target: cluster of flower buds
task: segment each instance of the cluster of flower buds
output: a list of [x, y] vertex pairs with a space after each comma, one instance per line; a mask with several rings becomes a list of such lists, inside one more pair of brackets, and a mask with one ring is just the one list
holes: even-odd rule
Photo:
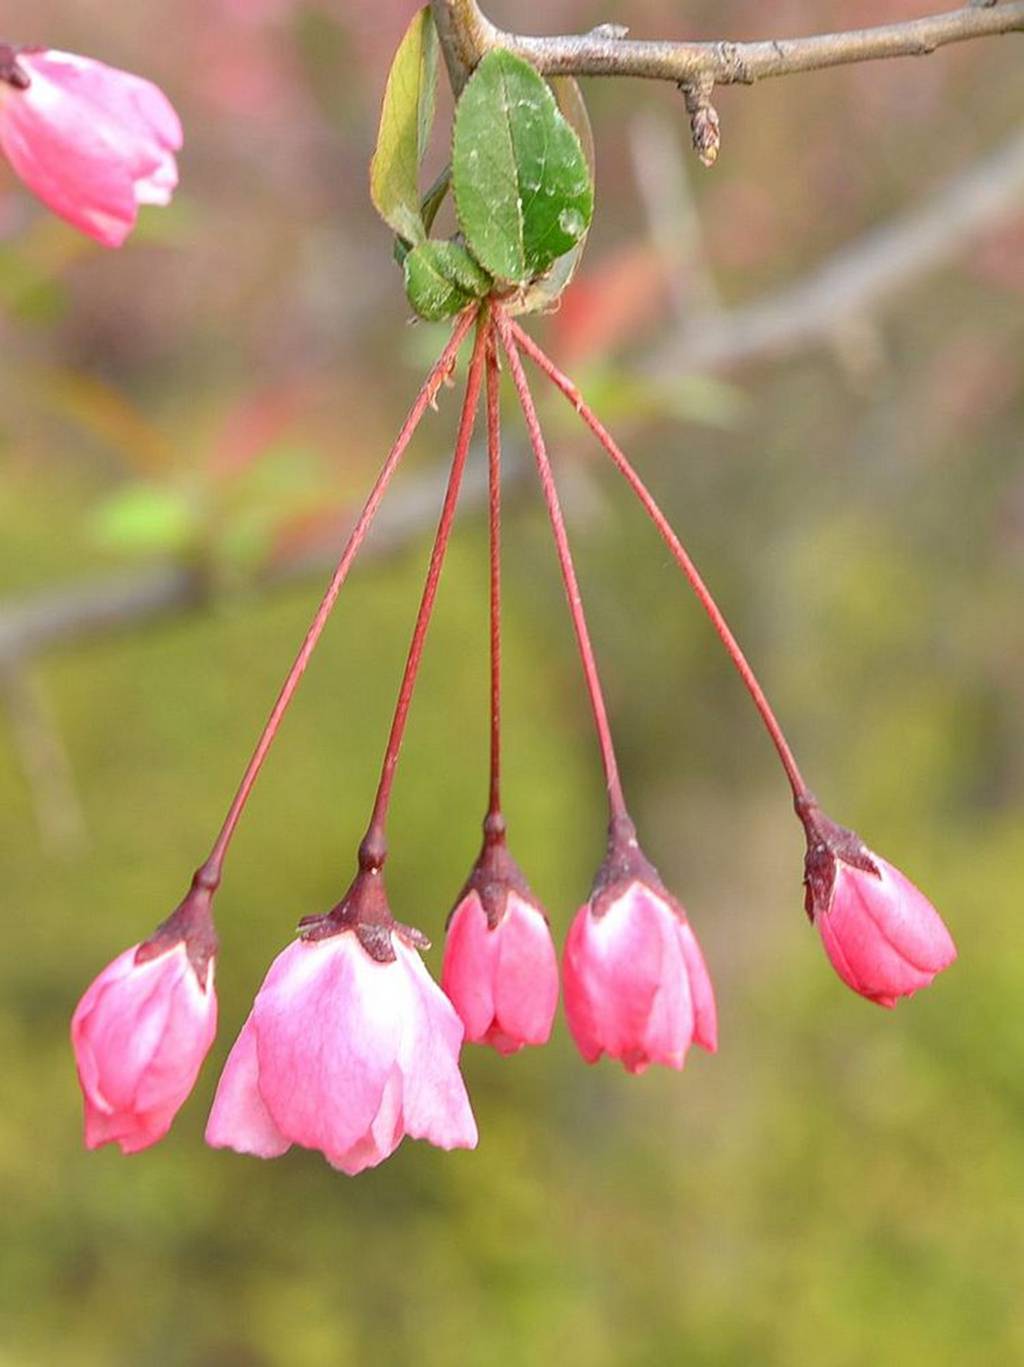
[[178, 116], [163, 92], [150, 81], [88, 58], [59, 51], [0, 43], [0, 147], [17, 175], [51, 211], [106, 246], [120, 246], [135, 225], [140, 205], [168, 205], [179, 180], [175, 154], [182, 146], [182, 130]]
[[[597, 669], [551, 465], [522, 363], [525, 352], [571, 402], [641, 500], [710, 617], [776, 745], [807, 835], [806, 908], [841, 979], [861, 995], [886, 1007], [926, 985], [956, 957], [953, 942], [932, 905], [900, 873], [824, 815], [811, 796], [764, 694], [693, 563], [634, 469], [575, 389], [495, 298], [466, 309], [424, 385], [364, 507], [257, 745], [218, 838], [184, 902], [150, 940], [118, 957], [89, 988], [73, 1018], [72, 1037], [86, 1108], [86, 1144], [115, 1143], [132, 1153], [162, 1138], [189, 1093], [213, 1038], [216, 1020], [212, 904], [228, 846], [257, 775], [378, 506], [418, 423], [444, 383], [474, 322], [476, 334], [452, 465], [375, 800], [352, 886], [333, 911], [300, 921], [299, 936], [274, 960], [222, 1072], [205, 1135], [210, 1144], [269, 1159], [296, 1145], [321, 1151], [333, 1166], [351, 1175], [382, 1162], [407, 1134], [446, 1149], [475, 1147], [478, 1132], [458, 1062], [463, 1041], [486, 1044], [503, 1056], [548, 1041], [560, 996], [558, 960], [547, 917], [509, 851], [500, 794], [501, 538], [500, 348], [521, 403], [546, 501], [604, 764], [609, 802], [609, 844], [589, 897], [568, 928], [560, 970], [565, 1017], [580, 1054], [591, 1064], [605, 1055], [638, 1074], [654, 1063], [681, 1070], [691, 1044], [717, 1049], [716, 1002], [704, 958], [687, 916], [643, 853], [626, 807]], [[490, 502], [491, 714], [490, 788], [482, 851], [449, 917], [439, 987], [424, 966], [425, 935], [393, 919], [385, 892], [386, 826], [392, 783], [485, 383]]]
[[[724, 644], [777, 750], [807, 837], [806, 908], [840, 977], [859, 994], [886, 1007], [926, 985], [956, 957], [953, 942], [936, 912], [915, 887], [816, 806], [762, 688], [696, 567], [638, 474], [572, 383], [512, 318], [513, 311], [544, 298], [548, 276], [565, 286], [588, 228], [594, 195], [582, 144], [537, 73], [517, 56], [499, 52], [483, 58], [462, 96], [456, 118], [452, 175], [462, 241], [429, 240], [414, 174], [425, 108], [408, 118], [409, 80], [390, 81], [370, 187], [378, 210], [399, 235], [409, 297], [422, 317], [455, 317], [451, 338], [423, 385], [357, 520], [212, 847], [183, 902], [151, 938], [120, 955], [91, 985], [73, 1016], [72, 1039], [85, 1105], [85, 1143], [139, 1151], [163, 1137], [193, 1087], [216, 1030], [212, 902], [238, 821], [343, 584], [406, 449], [475, 324], [475, 339], [449, 478], [356, 878], [333, 911], [301, 920], [298, 938], [275, 958], [225, 1065], [207, 1127], [208, 1143], [268, 1158], [297, 1145], [321, 1151], [334, 1167], [353, 1174], [382, 1162], [408, 1134], [446, 1149], [475, 1146], [478, 1132], [458, 1063], [464, 1039], [508, 1055], [549, 1039], [559, 996], [558, 959], [547, 919], [509, 850], [501, 799], [501, 503], [500, 360], [503, 353], [522, 410], [555, 543], [604, 768], [609, 807], [609, 846], [590, 895], [568, 929], [561, 971], [566, 1021], [582, 1056], [590, 1064], [607, 1055], [635, 1074], [655, 1063], [681, 1070], [691, 1044], [717, 1049], [716, 1003], [704, 956], [679, 901], [666, 888], [640, 847], [626, 804], [606, 707], [551, 463], [522, 361], [525, 353], [570, 402], [647, 512]], [[485, 388], [490, 519], [490, 784], [482, 850], [449, 918], [440, 987], [424, 966], [425, 935], [393, 919], [385, 892], [386, 830], [392, 786], [481, 401]], [[139, 78], [66, 54], [0, 45], [0, 145], [21, 177], [54, 211], [102, 242], [117, 246], [133, 226], [140, 203], [166, 203], [177, 181], [178, 119], [160, 91]], [[476, 169], [488, 151], [495, 114], [519, 121], [504, 150], [501, 174], [530, 187], [532, 197], [506, 196], [499, 207], [479, 199]], [[423, 10], [403, 41], [398, 66], [418, 68], [431, 14]]]

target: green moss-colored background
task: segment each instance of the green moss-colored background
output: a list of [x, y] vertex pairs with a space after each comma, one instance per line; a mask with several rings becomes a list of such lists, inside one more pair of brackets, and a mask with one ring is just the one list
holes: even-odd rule
[[[618, 412], [616, 426], [715, 588], [763, 677], [823, 804], [923, 886], [951, 924], [961, 959], [932, 989], [888, 1014], [852, 996], [833, 975], [800, 906], [801, 840], [773, 754], [731, 670], [655, 536], [553, 403], [544, 401], [628, 786], [646, 848], [689, 909], [718, 987], [721, 1053], [639, 1078], [579, 1062], [560, 1020], [550, 1047], [506, 1060], [472, 1048], [463, 1057], [482, 1137], [477, 1152], [448, 1155], [408, 1142], [382, 1168], [350, 1181], [300, 1150], [270, 1164], [204, 1148], [201, 1133], [219, 1067], [267, 965], [302, 915], [327, 908], [346, 886], [369, 806], [430, 533], [353, 576], [247, 814], [219, 898], [221, 1032], [198, 1086], [165, 1143], [136, 1158], [84, 1151], [66, 1023], [90, 976], [169, 911], [203, 853], [320, 590], [318, 574], [267, 592], [250, 570], [271, 555], [276, 489], [209, 495], [216, 436], [232, 414], [284, 393], [292, 405], [275, 440], [287, 462], [320, 461], [323, 500], [358, 497], [400, 419], [437, 334], [405, 327], [399, 277], [363, 200], [377, 93], [409, 6], [294, 5], [260, 20], [171, 2], [103, 16], [52, 0], [12, 6], [15, 36], [91, 52], [158, 77], [183, 110], [189, 135], [178, 202], [119, 257], [82, 248], [3, 179], [4, 376], [0, 379], [0, 578], [7, 605], [59, 586], [143, 570], [158, 554], [118, 555], [96, 538], [97, 508], [131, 480], [202, 491], [222, 589], [209, 607], [45, 654], [29, 673], [66, 751], [85, 835], [63, 848], [42, 845], [10, 712], [0, 717], [0, 1058], [0, 1364], [13, 1367], [342, 1367], [362, 1363], [732, 1367], [1002, 1367], [1024, 1359], [1024, 773], [1022, 280], [1020, 224], [992, 237], [886, 309], [874, 364], [850, 371], [828, 348], [728, 377], [711, 425], [690, 390], [690, 414]], [[1010, 45], [906, 67], [817, 77], [722, 96], [729, 143], [715, 178], [693, 178], [713, 266], [730, 301], [772, 288], [970, 162], [1019, 120]], [[603, 851], [602, 779], [540, 503], [520, 487], [510, 508], [507, 539], [507, 805], [515, 850], [562, 936]], [[396, 790], [390, 887], [396, 914], [432, 934], [437, 973], [444, 917], [475, 853], [486, 780], [485, 535], [471, 513], [453, 544]], [[628, 161], [628, 120], [639, 107], [680, 117], [671, 93], [613, 84], [591, 92], [602, 166], [597, 226], [580, 287], [608, 290], [609, 261], [645, 238]], [[165, 466], [93, 400], [70, 405], [54, 373], [107, 385], [170, 447]], [[562, 3], [542, 23], [579, 29], [610, 17], [674, 33], [675, 7]], [[609, 343], [601, 360], [635, 376], [672, 327], [668, 318]], [[456, 403], [445, 395], [413, 457], [419, 475], [440, 481]], [[772, 33], [880, 17], [853, 4], [787, 7]], [[707, 34], [765, 32], [763, 6], [694, 6]], [[538, 325], [558, 355], [570, 349], [569, 320]], [[494, 17], [540, 28], [509, 0]], [[523, 450], [510, 406], [509, 447]]]

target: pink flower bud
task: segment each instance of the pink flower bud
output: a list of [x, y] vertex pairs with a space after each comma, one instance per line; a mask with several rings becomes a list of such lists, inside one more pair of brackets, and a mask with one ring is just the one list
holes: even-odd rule
[[178, 181], [175, 153], [182, 145], [182, 129], [176, 112], [159, 88], [145, 79], [78, 55], [43, 49], [16, 49], [0, 44], [0, 146], [17, 175], [54, 213], [107, 246], [120, 246], [136, 223], [139, 204], [167, 205]]
[[808, 798], [797, 807], [807, 833], [808, 847], [805, 864], [806, 911], [818, 928], [826, 951], [838, 975], [853, 990], [885, 1007], [895, 1007], [898, 997], [907, 996], [930, 984], [936, 975], [955, 960], [957, 952], [948, 930], [931, 903], [900, 871], [869, 850], [855, 833], [835, 824]]
[[563, 974], [565, 1005], [569, 1028], [584, 1059], [591, 1064], [604, 1054], [621, 1060], [628, 1072], [641, 1073], [653, 1062], [682, 1069], [689, 1046], [694, 1042], [713, 1053], [717, 1047], [717, 1019], [713, 991], [702, 953], [681, 905], [665, 890], [657, 874], [640, 851], [633, 836], [627, 843], [614, 840], [589, 902], [580, 909], [571, 926], [564, 951]]
[[441, 984], [462, 1020], [468, 1041], [489, 1044], [503, 1055], [513, 1054], [525, 1044], [540, 1045], [549, 1039], [559, 992], [557, 959], [547, 919], [502, 840], [489, 839], [448, 923]]
[[[85, 1108], [85, 1143], [90, 1150], [116, 1140], [124, 1154], [140, 1151], [161, 1139], [191, 1091], [217, 1029], [217, 1001], [213, 983], [216, 942], [209, 917], [209, 894], [191, 894], [177, 914], [148, 941], [125, 951], [103, 970], [83, 996], [72, 1018], [71, 1036]], [[192, 924], [186, 927], [183, 910]]]
[[275, 958], [224, 1069], [206, 1130], [207, 1143], [266, 1158], [280, 1156], [293, 1144], [322, 1151], [332, 1165], [351, 1175], [378, 1164], [393, 1152], [406, 1134], [446, 1149], [476, 1147], [477, 1129], [457, 1062], [464, 1030], [450, 1002], [430, 977], [415, 947], [424, 938], [387, 918], [371, 923], [363, 919], [368, 895], [366, 881], [380, 876], [361, 874], [343, 904]]

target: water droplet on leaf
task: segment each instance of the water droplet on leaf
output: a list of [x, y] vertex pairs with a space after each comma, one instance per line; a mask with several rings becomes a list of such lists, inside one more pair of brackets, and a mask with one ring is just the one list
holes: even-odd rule
[[574, 208], [565, 208], [560, 212], [558, 222], [562, 231], [575, 240], [581, 236], [585, 226], [582, 214]]

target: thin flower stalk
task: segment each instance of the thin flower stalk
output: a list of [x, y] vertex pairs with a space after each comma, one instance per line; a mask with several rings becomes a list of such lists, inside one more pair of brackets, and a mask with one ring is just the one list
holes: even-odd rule
[[517, 344], [537, 365], [540, 370], [569, 401], [584, 423], [588, 427], [627, 482], [665, 542], [715, 629], [754, 703], [777, 751], [796, 801], [807, 796], [809, 791], [793, 753], [763, 689], [729, 625], [693, 561], [644, 482], [609, 432], [583, 398], [575, 383], [566, 376], [524, 330], [510, 319], [508, 324]]
[[473, 432], [483, 379], [484, 362], [490, 327], [489, 317], [485, 308], [479, 314], [474, 348], [468, 374], [461, 419], [447, 489], [440, 517], [386, 750], [370, 823], [360, 849], [360, 866], [364, 870], [381, 868], [387, 853], [386, 824], [395, 773], [454, 519]]
[[495, 307], [495, 323], [501, 338], [526, 424], [548, 510], [600, 745], [605, 774], [612, 826], [633, 828], [627, 811], [604, 698], [558, 494], [544, 438], [517, 347], [517, 336], [512, 322], [500, 307]]
[[220, 883], [224, 859], [239, 820], [284, 716], [329, 618], [339, 594], [401, 460], [426, 411], [435, 401], [438, 391], [452, 370], [460, 347], [473, 323], [474, 311], [469, 309], [457, 319], [451, 337], [417, 395], [404, 424], [382, 467], [346, 544], [310, 626], [264, 727], [209, 856], [195, 877], [204, 888], [215, 889]]
[[486, 380], [487, 437], [488, 443], [490, 638], [490, 778], [487, 823], [494, 836], [505, 833], [501, 805], [501, 604], [502, 592], [501, 569], [501, 487], [502, 455], [500, 425], [500, 369], [495, 336], [492, 326], [487, 351]]

